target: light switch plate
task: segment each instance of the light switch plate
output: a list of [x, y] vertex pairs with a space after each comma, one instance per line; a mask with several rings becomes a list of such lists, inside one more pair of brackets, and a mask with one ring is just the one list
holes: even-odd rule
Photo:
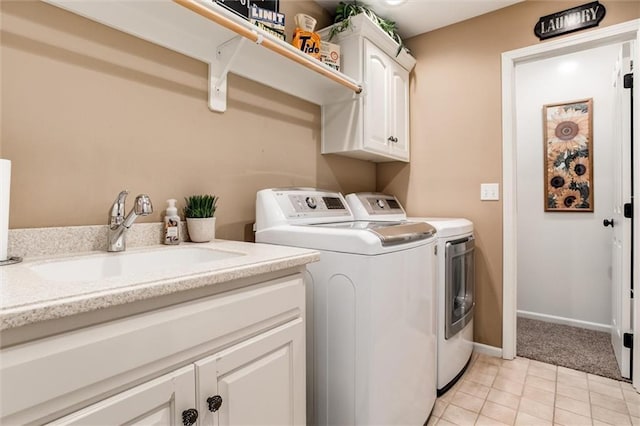
[[484, 201], [495, 201], [499, 200], [499, 183], [486, 183], [481, 185], [481, 190], [480, 199]]

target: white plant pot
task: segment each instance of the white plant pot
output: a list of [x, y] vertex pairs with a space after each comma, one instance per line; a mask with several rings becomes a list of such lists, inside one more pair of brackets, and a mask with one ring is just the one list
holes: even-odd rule
[[216, 217], [210, 218], [186, 218], [189, 237], [192, 242], [208, 242], [215, 239], [215, 225]]

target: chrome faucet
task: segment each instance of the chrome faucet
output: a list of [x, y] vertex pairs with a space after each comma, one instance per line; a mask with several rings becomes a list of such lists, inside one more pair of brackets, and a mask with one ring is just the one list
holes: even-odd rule
[[139, 216], [146, 216], [153, 212], [153, 208], [150, 198], [145, 194], [141, 194], [136, 197], [134, 207], [125, 218], [125, 200], [129, 192], [125, 190], [119, 193], [111, 208], [109, 219], [108, 242], [108, 252], [117, 252], [124, 251], [126, 247], [125, 236], [127, 231]]

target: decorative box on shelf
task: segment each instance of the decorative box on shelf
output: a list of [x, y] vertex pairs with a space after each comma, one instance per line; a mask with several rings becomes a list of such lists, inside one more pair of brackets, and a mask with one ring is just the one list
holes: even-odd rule
[[279, 0], [211, 0], [227, 9], [248, 20], [250, 19], [250, 9], [253, 4], [263, 9], [275, 12], [279, 12]]
[[285, 15], [276, 11], [260, 8], [255, 3], [250, 8], [250, 22], [277, 38], [283, 41], [286, 41], [285, 30]]
[[285, 42], [285, 15], [279, 12], [279, 0], [211, 0], [252, 23], [272, 35]]

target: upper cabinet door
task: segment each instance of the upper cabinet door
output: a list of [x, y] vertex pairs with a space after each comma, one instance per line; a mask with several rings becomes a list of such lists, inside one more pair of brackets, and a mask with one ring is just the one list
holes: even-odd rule
[[407, 71], [395, 63], [392, 63], [390, 77], [391, 94], [390, 107], [390, 125], [393, 141], [390, 145], [390, 151], [393, 156], [408, 161], [410, 145], [409, 140], [409, 76]]
[[390, 81], [388, 76], [391, 69], [391, 64], [386, 54], [364, 38], [364, 83], [365, 83], [363, 124], [364, 148], [386, 154], [389, 150], [390, 136], [390, 117], [388, 113], [390, 106]]
[[304, 323], [301, 317], [204, 359], [196, 363], [196, 374], [198, 378], [198, 388], [197, 392], [202, 415], [200, 425], [304, 425], [306, 421]]
[[183, 414], [193, 416], [196, 407], [194, 366], [190, 365], [160, 377], [104, 400], [50, 423], [52, 425], [114, 425], [119, 424], [142, 425], [183, 425]]

